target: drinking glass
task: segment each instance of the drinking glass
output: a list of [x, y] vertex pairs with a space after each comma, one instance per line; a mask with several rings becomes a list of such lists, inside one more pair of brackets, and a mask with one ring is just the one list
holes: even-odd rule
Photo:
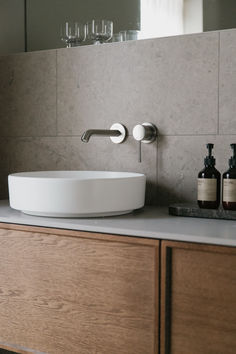
[[112, 42], [119, 42], [123, 41], [123, 39], [121, 33], [117, 33], [113, 34], [111, 41]]
[[85, 25], [78, 22], [65, 22], [61, 27], [61, 40], [66, 43], [67, 48], [72, 47], [74, 47], [80, 45], [85, 39]]
[[126, 30], [123, 30], [119, 32], [119, 33], [121, 40], [122, 41], [126, 41]]
[[108, 41], [112, 38], [113, 32], [113, 22], [109, 20], [93, 20], [91, 21], [86, 23], [86, 40], [95, 44], [99, 44], [104, 43]]
[[120, 31], [119, 33], [121, 37], [121, 41], [136, 40], [137, 40], [139, 35], [140, 31], [136, 30], [123, 30], [125, 31]]
[[138, 39], [139, 31], [137, 30], [127, 30], [126, 33], [126, 40], [136, 40]]

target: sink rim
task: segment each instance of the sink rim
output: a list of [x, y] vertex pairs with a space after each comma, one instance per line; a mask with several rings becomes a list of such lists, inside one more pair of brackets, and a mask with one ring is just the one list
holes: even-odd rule
[[20, 172], [9, 174], [8, 177], [32, 179], [60, 181], [65, 180], [63, 181], [70, 180], [80, 181], [97, 180], [102, 180], [127, 179], [131, 178], [144, 177], [146, 178], [145, 174], [133, 172], [112, 171], [80, 170], [61, 170], [55, 171], [51, 170], [47, 171], [45, 170], [43, 171], [38, 171]]

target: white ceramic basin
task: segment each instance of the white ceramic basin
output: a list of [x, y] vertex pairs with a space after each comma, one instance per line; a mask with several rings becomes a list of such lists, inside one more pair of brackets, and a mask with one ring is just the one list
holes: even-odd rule
[[41, 172], [26, 172], [11, 174], [8, 178], [10, 206], [27, 214], [42, 216], [57, 217], [93, 217], [125, 214], [130, 212], [135, 209], [143, 207], [144, 203], [146, 178], [143, 174], [123, 172], [89, 171], [45, 171]]

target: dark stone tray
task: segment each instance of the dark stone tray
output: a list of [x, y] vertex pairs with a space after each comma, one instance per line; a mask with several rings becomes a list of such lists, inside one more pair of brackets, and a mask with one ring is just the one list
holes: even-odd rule
[[203, 209], [199, 208], [197, 204], [173, 204], [169, 206], [169, 214], [171, 215], [187, 217], [207, 218], [212, 219], [221, 219], [232, 220], [236, 220], [236, 211], [228, 211], [224, 210], [221, 206], [218, 210], [212, 209]]

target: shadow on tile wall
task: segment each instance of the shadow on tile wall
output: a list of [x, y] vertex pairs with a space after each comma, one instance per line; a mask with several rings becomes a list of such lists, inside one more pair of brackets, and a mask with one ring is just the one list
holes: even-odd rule
[[[147, 175], [147, 194], [146, 203], [165, 205], [178, 201], [192, 201], [196, 199], [196, 175], [203, 166], [203, 159], [206, 153], [204, 145], [209, 141], [216, 144], [215, 153], [219, 169], [225, 170], [230, 152], [229, 144], [235, 141], [236, 127], [234, 114], [235, 102], [233, 92], [236, 82], [235, 76], [230, 73], [236, 71], [236, 62], [230, 61], [229, 73], [229, 58], [235, 58], [236, 30], [224, 31], [129, 42], [27, 53], [0, 57], [0, 198], [7, 198], [7, 174], [16, 171], [76, 169], [87, 170], [110, 170], [142, 172]], [[88, 144], [81, 143], [80, 138], [84, 130], [91, 128], [109, 128], [114, 122], [120, 122], [127, 126], [130, 136], [124, 144], [116, 145], [106, 138], [92, 137]], [[143, 162], [138, 164], [138, 147], [131, 135], [134, 125], [146, 121], [154, 122], [159, 129], [160, 135], [157, 144], [143, 145]]]

